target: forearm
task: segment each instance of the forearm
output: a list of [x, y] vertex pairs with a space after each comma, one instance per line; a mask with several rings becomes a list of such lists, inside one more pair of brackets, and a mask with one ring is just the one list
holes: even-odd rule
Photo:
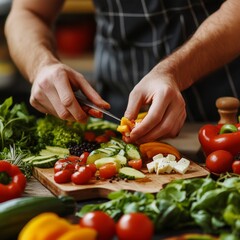
[[229, 62], [238, 56], [240, 52], [240, 40], [239, 42], [240, 35], [239, 31], [240, 21], [239, 10], [240, 12], [240, 4], [238, 0], [229, 0], [224, 3], [220, 9], [205, 20], [198, 29], [191, 39], [175, 52], [157, 65], [155, 69], [158, 71], [173, 74], [181, 91], [185, 89], [204, 76]]
[[16, 11], [9, 16], [6, 23], [5, 31], [8, 43], [11, 56], [17, 66], [23, 75], [32, 83], [39, 68], [53, 62], [57, 61], [57, 55], [55, 49], [54, 39], [52, 34], [51, 27], [37, 17], [33, 13], [29, 11], [22, 10], [20, 11]]

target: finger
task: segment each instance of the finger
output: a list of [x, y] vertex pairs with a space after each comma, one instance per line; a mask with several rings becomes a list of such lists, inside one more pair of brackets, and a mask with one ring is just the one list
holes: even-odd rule
[[[170, 106], [166, 112], [166, 114], [162, 121], [161, 121], [159, 125], [158, 125], [153, 128], [143, 136], [139, 138], [135, 141], [139, 144], [145, 142], [154, 141], [157, 139], [172, 138], [177, 136], [181, 129], [185, 121], [186, 116], [185, 111], [175, 112], [174, 111], [172, 107]], [[177, 117], [178, 121], [175, 120], [177, 115]]]
[[134, 90], [130, 93], [126, 110], [124, 114], [125, 117], [129, 119], [136, 119], [142, 105], [143, 100], [142, 99], [142, 95], [140, 93], [136, 94], [137, 91]]
[[51, 95], [47, 96], [52, 99], [51, 100], [52, 104], [57, 107], [56, 108], [57, 114], [63, 119], [68, 119], [71, 117], [75, 120], [79, 122], [81, 122], [85, 121], [88, 117], [86, 113], [83, 110], [76, 99], [72, 90], [72, 88], [68, 80], [68, 77], [66, 73], [59, 75], [58, 81], [54, 83], [56, 90], [53, 89]]
[[83, 76], [83, 75], [74, 71], [71, 71], [71, 79], [72, 77], [75, 83], [76, 83], [78, 87], [89, 100], [98, 106], [102, 108], [108, 109], [110, 108], [110, 104], [101, 98], [101, 97], [93, 88], [90, 84]]
[[132, 131], [130, 135], [130, 137], [132, 141], [136, 141], [138, 139], [143, 137], [144, 136], [154, 128], [154, 127], [159, 125], [162, 120], [163, 116], [167, 113], [165, 113], [169, 104], [167, 99], [164, 101], [162, 97], [156, 95], [152, 103], [152, 104], [149, 109], [148, 113], [144, 119], [142, 120], [141, 124], [138, 124]]

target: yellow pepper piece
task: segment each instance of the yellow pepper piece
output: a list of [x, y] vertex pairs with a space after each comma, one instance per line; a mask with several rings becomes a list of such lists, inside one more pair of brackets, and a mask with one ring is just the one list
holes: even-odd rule
[[60, 218], [55, 221], [54, 221], [47, 223], [47, 225], [43, 227], [38, 229], [36, 240], [55, 240], [67, 232], [71, 229], [71, 225], [67, 220], [63, 218]]
[[57, 239], [60, 240], [74, 240], [78, 239], [91, 240], [96, 240], [97, 238], [97, 231], [95, 229], [91, 228], [81, 228], [79, 225], [78, 229], [76, 228], [73, 229], [67, 232]]
[[35, 239], [35, 235], [39, 230], [39, 226], [41, 225], [45, 225], [46, 223], [47, 222], [58, 219], [58, 215], [54, 213], [47, 212], [38, 215], [30, 220], [22, 229], [18, 237], [18, 240], [31, 240]]
[[[138, 114], [137, 119], [141, 119], [141, 120], [146, 116], [148, 112], [142, 112]], [[135, 121], [136, 121], [136, 120], [135, 119]]]
[[117, 127], [117, 131], [121, 132], [122, 133], [130, 132], [129, 127], [126, 125], [120, 125]]
[[20, 233], [18, 237], [18, 240], [53, 240], [55, 239], [67, 231], [71, 228], [71, 224], [66, 220], [59, 217], [56, 213], [47, 212], [38, 215], [29, 221], [23, 228]]

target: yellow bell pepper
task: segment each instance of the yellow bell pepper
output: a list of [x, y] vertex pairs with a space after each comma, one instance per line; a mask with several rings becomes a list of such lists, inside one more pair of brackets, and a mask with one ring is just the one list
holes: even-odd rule
[[[87, 228], [82, 228], [78, 225], [71, 223], [65, 219], [60, 217], [56, 214], [51, 212], [47, 212], [38, 215], [29, 221], [23, 228], [18, 236], [18, 240], [73, 240], [78, 239], [91, 240], [95, 240], [97, 235], [96, 230]], [[76, 236], [81, 236], [81, 238]]]
[[74, 240], [78, 239], [91, 240], [95, 240], [97, 237], [97, 231], [95, 229], [91, 228], [81, 228], [79, 225], [78, 229], [76, 228], [72, 230], [67, 232], [61, 236], [58, 240]]

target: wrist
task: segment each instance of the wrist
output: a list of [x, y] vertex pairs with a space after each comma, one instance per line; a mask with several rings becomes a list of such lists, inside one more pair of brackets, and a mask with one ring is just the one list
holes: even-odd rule
[[181, 91], [191, 86], [194, 82], [192, 78], [188, 69], [189, 64], [187, 64], [187, 60], [182, 57], [178, 52], [175, 52], [155, 66], [155, 71], [156, 71], [161, 75], [167, 76], [175, 82], [179, 89]]

